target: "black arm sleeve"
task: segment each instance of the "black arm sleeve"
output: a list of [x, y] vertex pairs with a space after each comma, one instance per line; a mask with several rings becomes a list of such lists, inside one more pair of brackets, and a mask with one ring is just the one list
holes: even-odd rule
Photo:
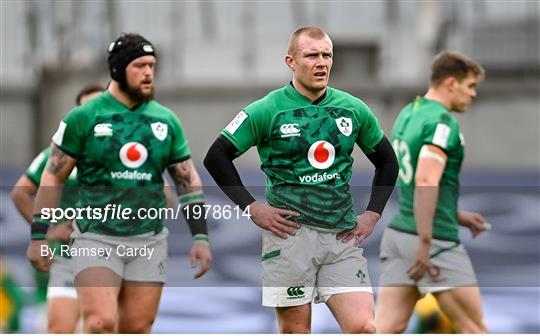
[[200, 234], [208, 235], [207, 225], [206, 220], [204, 216], [194, 216], [194, 212], [193, 207], [199, 207], [200, 209], [204, 209], [204, 202], [199, 202], [195, 203], [192, 203], [185, 206], [182, 209], [184, 217], [185, 218], [189, 228], [192, 236]]
[[237, 148], [227, 139], [220, 135], [211, 146], [203, 162], [206, 168], [217, 184], [228, 197], [243, 210], [250, 204], [256, 199], [250, 194], [242, 183], [239, 174], [232, 161], [236, 158]]
[[373, 180], [370, 200], [366, 210], [373, 211], [381, 215], [387, 202], [393, 191], [399, 170], [398, 162], [393, 149], [385, 135], [382, 140], [377, 145], [374, 152], [366, 156], [375, 167], [375, 174]]

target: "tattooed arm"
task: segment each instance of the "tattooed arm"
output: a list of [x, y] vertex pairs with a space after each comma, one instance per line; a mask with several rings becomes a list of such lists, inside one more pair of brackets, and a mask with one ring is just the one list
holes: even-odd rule
[[54, 144], [51, 144], [51, 154], [41, 178], [40, 186], [37, 192], [33, 214], [35, 215], [39, 215], [42, 208], [54, 208], [59, 206], [62, 192], [62, 188], [66, 179], [68, 178], [76, 163], [76, 159], [66, 154]]
[[48, 224], [40, 216], [43, 208], [56, 208], [59, 206], [62, 192], [62, 187], [75, 165], [76, 159], [66, 154], [55, 145], [51, 143], [51, 155], [41, 178], [40, 186], [37, 192], [34, 205], [33, 215], [33, 221], [31, 229], [32, 237], [27, 252], [27, 257], [38, 271], [47, 271], [50, 265], [51, 259], [41, 254], [41, 245], [46, 245], [45, 237], [48, 229]]
[[202, 217], [196, 218], [193, 215], [189, 216], [190, 208], [204, 205], [204, 198], [201, 181], [191, 158], [187, 160], [175, 163], [167, 167], [176, 187], [180, 202], [183, 207], [183, 212], [193, 237], [194, 241], [190, 254], [191, 266], [195, 267], [197, 260], [201, 260], [201, 266], [195, 275], [195, 278], [202, 276], [210, 269], [212, 258], [209, 247], [208, 235], [206, 219]]
[[200, 178], [194, 166], [192, 159], [187, 160], [172, 164], [167, 168], [176, 186], [177, 190], [177, 195], [182, 198], [184, 196], [192, 193], [197, 192], [202, 194], [202, 186]]

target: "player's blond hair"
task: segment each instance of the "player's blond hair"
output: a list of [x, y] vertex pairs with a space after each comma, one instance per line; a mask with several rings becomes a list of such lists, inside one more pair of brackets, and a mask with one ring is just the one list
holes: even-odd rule
[[297, 50], [297, 46], [298, 40], [301, 35], [306, 35], [311, 38], [316, 39], [323, 39], [329, 36], [322, 30], [318, 27], [301, 27], [296, 30], [291, 36], [289, 40], [288, 47], [288, 55], [293, 55]]
[[472, 74], [479, 80], [483, 79], [485, 75], [485, 71], [480, 64], [479, 64], [461, 53], [445, 51], [438, 54], [434, 59], [431, 66], [431, 86], [435, 87], [442, 83], [447, 77], [454, 77], [460, 82], [470, 74]]

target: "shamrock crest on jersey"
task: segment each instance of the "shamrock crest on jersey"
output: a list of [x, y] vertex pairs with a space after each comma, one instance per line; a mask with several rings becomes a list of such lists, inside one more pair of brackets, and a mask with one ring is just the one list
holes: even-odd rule
[[352, 122], [351, 118], [348, 118], [342, 117], [335, 120], [338, 128], [342, 134], [346, 136], [350, 136], [352, 133]]

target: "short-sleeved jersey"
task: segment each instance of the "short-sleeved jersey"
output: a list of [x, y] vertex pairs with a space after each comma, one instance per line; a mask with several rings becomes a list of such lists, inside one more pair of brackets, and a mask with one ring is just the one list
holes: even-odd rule
[[[166, 202], [163, 190], [162, 173], [166, 167], [176, 162], [184, 161], [190, 157], [190, 150], [180, 121], [172, 111], [152, 100], [131, 110], [107, 92], [72, 110], [64, 119], [53, 137], [53, 141], [61, 150], [77, 159], [78, 179], [80, 186], [77, 205], [82, 208], [90, 207], [102, 209], [102, 215], [110, 203], [108, 220], [81, 219], [76, 222], [81, 231], [116, 236], [129, 236], [152, 232], [159, 233], [163, 228], [163, 220], [142, 218], [139, 214], [139, 209], [163, 208]], [[116, 218], [110, 219], [113, 206], [132, 209], [131, 219], [127, 220]]]
[[[50, 147], [47, 147], [36, 156], [24, 174], [37, 186], [40, 186], [41, 177], [44, 171], [51, 152]], [[64, 184], [64, 189], [61, 200], [60, 207], [64, 209], [76, 206], [76, 192], [78, 184], [77, 179], [77, 170], [75, 167]], [[67, 244], [70, 242], [49, 242], [49, 246], [52, 248], [58, 248], [57, 251], [62, 251], [58, 247], [62, 244]], [[55, 255], [55, 257], [58, 255], [69, 258], [69, 255], [60, 253]]]
[[399, 193], [399, 211], [397, 215], [391, 222], [390, 227], [406, 232], [416, 234], [416, 228], [413, 209], [415, 183], [414, 179], [420, 151], [423, 145], [433, 145], [442, 149], [448, 157], [439, 185], [439, 192], [436, 210], [433, 222], [433, 237], [438, 239], [458, 241], [457, 203], [459, 191], [459, 174], [464, 156], [464, 140], [457, 121], [444, 106], [433, 100], [417, 97], [414, 101], [406, 106], [399, 114], [392, 131], [392, 144], [398, 158], [400, 167], [398, 187]]
[[318, 230], [334, 232], [355, 227], [356, 219], [349, 184], [352, 173], [353, 159], [351, 155], [356, 143], [367, 154], [372, 153], [375, 146], [383, 139], [383, 132], [376, 118], [367, 105], [360, 100], [344, 92], [328, 87], [324, 98], [313, 103], [290, 84], [280, 89], [276, 90], [242, 110], [221, 133], [236, 146], [239, 156], [252, 146], [256, 146], [262, 163], [261, 168], [266, 175], [266, 196], [268, 203], [275, 207], [294, 210], [300, 213], [298, 222]]

